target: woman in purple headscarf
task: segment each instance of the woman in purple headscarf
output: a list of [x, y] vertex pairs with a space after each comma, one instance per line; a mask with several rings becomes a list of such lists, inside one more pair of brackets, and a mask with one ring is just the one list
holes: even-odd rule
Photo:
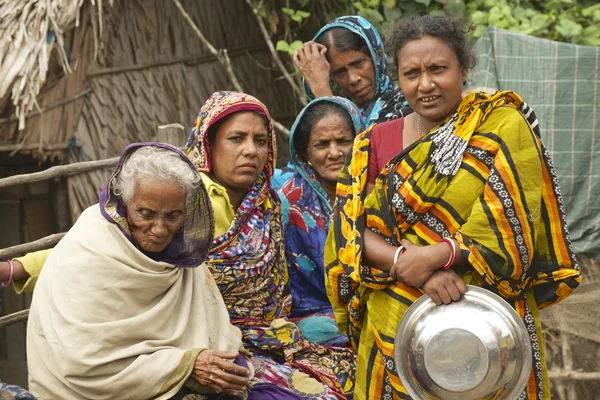
[[29, 317], [27, 344], [30, 392], [44, 398], [120, 398], [159, 399], [180, 398], [189, 393], [199, 394], [201, 398], [257, 398], [248, 391], [252, 370], [240, 352], [244, 353], [239, 329], [231, 325], [226, 306], [205, 262], [214, 236], [214, 218], [208, 195], [194, 166], [182, 152], [165, 144], [135, 144], [126, 148], [115, 171], [101, 194], [99, 203], [87, 209], [47, 258], [36, 285]]

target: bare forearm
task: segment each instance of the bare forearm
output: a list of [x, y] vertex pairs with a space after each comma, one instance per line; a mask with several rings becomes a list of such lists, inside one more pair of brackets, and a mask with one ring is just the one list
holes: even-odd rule
[[364, 248], [362, 256], [365, 263], [371, 266], [384, 271], [389, 271], [393, 264], [395, 253], [398, 247], [390, 245], [381, 237], [368, 229], [365, 229], [364, 236]]
[[[20, 280], [29, 278], [29, 274], [25, 270], [23, 266], [19, 261], [13, 260], [13, 271], [12, 280]], [[0, 261], [0, 281], [7, 281], [10, 276], [10, 266], [9, 262], [5, 261]]]
[[326, 84], [310, 84], [312, 92], [315, 97], [316, 98], [333, 96], [333, 93], [328, 83]]

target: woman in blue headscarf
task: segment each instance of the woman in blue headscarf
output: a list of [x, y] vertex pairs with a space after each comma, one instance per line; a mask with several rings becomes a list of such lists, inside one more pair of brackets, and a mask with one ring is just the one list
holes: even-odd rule
[[400, 89], [394, 88], [390, 78], [387, 74], [387, 60], [382, 39], [376, 29], [366, 19], [356, 16], [344, 16], [336, 19], [324, 26], [315, 36], [312, 41], [304, 44], [294, 56], [294, 63], [298, 66], [304, 78], [306, 94], [311, 99], [339, 94], [349, 99], [359, 107], [367, 125], [383, 122], [405, 116], [412, 111], [408, 106]]
[[[289, 141], [291, 161], [295, 168], [294, 174], [281, 186], [280, 193], [283, 207], [284, 223], [284, 241], [289, 274], [289, 281], [292, 291], [292, 317], [302, 317], [318, 313], [332, 314], [332, 309], [325, 290], [323, 257], [338, 177], [348, 153], [351, 149], [355, 136], [363, 130], [364, 126], [360, 111], [351, 101], [340, 97], [322, 97], [312, 101], [301, 111], [292, 128]], [[338, 331], [332, 323], [333, 335]]]

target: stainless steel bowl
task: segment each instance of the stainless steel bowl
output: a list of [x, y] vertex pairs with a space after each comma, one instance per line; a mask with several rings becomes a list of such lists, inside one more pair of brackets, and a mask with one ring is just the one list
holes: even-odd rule
[[475, 286], [469, 286], [460, 300], [446, 305], [436, 306], [427, 295], [423, 296], [410, 306], [400, 322], [395, 339], [395, 360], [400, 379], [410, 395], [414, 399], [472, 400], [485, 398], [503, 389], [498, 399], [511, 399], [519, 396], [524, 389], [529, 378], [532, 362], [531, 343], [525, 325], [514, 309], [500, 297], [489, 291]]

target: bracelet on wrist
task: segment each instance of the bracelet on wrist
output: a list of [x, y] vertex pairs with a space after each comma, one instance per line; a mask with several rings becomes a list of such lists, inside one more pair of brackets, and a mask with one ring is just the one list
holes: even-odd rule
[[449, 259], [447, 263], [442, 267], [441, 268], [442, 271], [445, 271], [449, 269], [453, 264], [455, 260], [456, 254], [456, 250], [455, 245], [453, 240], [447, 237], [444, 237], [439, 243], [444, 242], [448, 244], [449, 245], [451, 250], [451, 254]]
[[6, 262], [8, 262], [10, 270], [9, 271], [9, 276], [7, 281], [6, 282], [2, 282], [0, 283], [2, 287], [8, 287], [12, 281], [14, 273], [14, 265], [12, 261], [13, 260], [6, 260]]
[[405, 247], [401, 245], [396, 249], [394, 257], [393, 265], [395, 265], [399, 257], [399, 255], [404, 253], [406, 249], [405, 248]]

